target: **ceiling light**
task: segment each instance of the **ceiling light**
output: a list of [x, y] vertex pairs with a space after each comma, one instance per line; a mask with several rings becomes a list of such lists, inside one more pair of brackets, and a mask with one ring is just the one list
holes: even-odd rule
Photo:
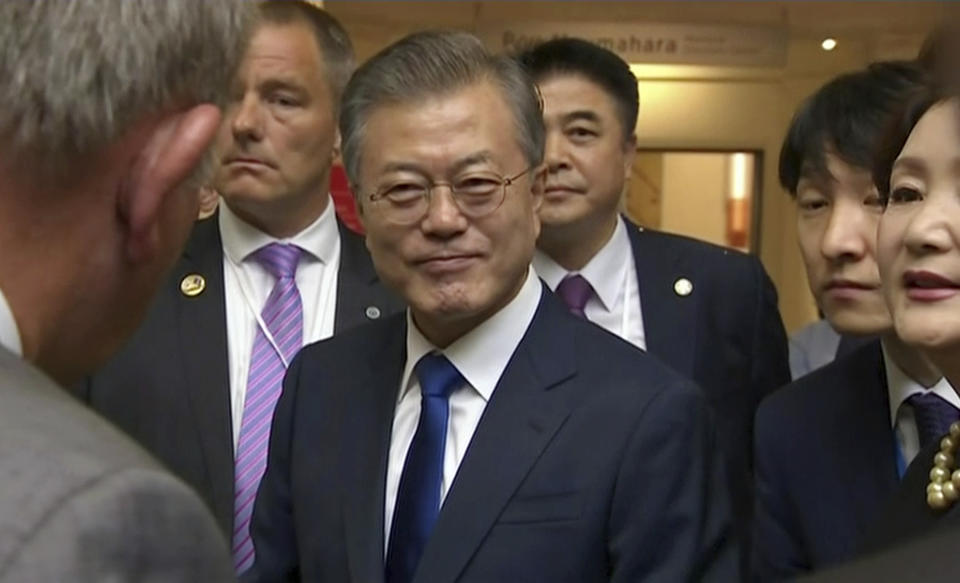
[[832, 51], [837, 45], [837, 41], [832, 38], [827, 38], [822, 41], [821, 46], [823, 50], [828, 51]]

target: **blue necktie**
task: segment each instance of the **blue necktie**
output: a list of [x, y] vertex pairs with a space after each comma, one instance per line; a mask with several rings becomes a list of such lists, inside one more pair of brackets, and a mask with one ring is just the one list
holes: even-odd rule
[[463, 377], [444, 355], [432, 353], [421, 358], [415, 369], [421, 388], [421, 410], [416, 432], [406, 457], [400, 481], [390, 534], [385, 569], [386, 583], [409, 583], [413, 578], [417, 566], [439, 513], [445, 444], [449, 412], [448, 399], [452, 391], [464, 383]]
[[933, 392], [914, 394], [906, 400], [913, 407], [921, 448], [923, 449], [934, 440], [938, 440], [946, 434], [951, 424], [960, 418], [960, 410]]

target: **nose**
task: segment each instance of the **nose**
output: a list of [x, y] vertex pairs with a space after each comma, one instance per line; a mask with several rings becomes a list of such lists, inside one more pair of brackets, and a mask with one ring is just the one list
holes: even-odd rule
[[549, 172], [553, 173], [570, 167], [566, 149], [566, 143], [562, 132], [556, 129], [548, 128], [545, 138], [545, 142], [544, 161]]
[[904, 244], [911, 253], [917, 255], [942, 252], [947, 250], [955, 243], [952, 238], [951, 219], [955, 220], [960, 214], [960, 204], [957, 203], [955, 195], [951, 192], [942, 193], [928, 192], [924, 199], [916, 203], [918, 207], [908, 222], [904, 235]]
[[254, 94], [248, 94], [240, 101], [232, 106], [228, 111], [229, 122], [233, 136], [238, 143], [255, 142], [260, 141], [263, 137], [263, 119], [262, 110], [258, 100]]
[[421, 231], [427, 236], [445, 239], [453, 238], [462, 233], [468, 228], [469, 222], [455, 202], [449, 186], [445, 185], [435, 185], [432, 189], [428, 198], [426, 213], [420, 224]]
[[846, 201], [838, 198], [834, 203], [821, 243], [821, 254], [833, 263], [854, 262], [863, 258], [873, 247], [872, 242], [876, 239], [877, 216], [873, 215], [871, 210], [863, 206], [860, 201]]

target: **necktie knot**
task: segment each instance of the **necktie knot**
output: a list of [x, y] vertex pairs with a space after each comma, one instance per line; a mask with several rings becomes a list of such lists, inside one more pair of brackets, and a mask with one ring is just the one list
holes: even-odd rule
[[253, 252], [254, 259], [268, 271], [273, 276], [278, 279], [290, 279], [294, 278], [296, 271], [302, 252], [300, 248], [292, 244], [270, 243]]
[[430, 353], [421, 358], [415, 369], [420, 385], [422, 394], [427, 397], [438, 397], [447, 399], [453, 391], [463, 383], [463, 377], [453, 364], [444, 356], [438, 353]]
[[947, 433], [951, 424], [956, 421], [960, 420], [960, 411], [950, 403], [933, 392], [913, 394], [907, 401], [913, 408], [921, 447], [925, 447], [933, 441], [937, 440]]
[[563, 279], [557, 287], [556, 292], [568, 307], [572, 313], [582, 318], [586, 317], [584, 309], [589, 299], [594, 292], [592, 285], [582, 276], [578, 274], [574, 275], [569, 275]]

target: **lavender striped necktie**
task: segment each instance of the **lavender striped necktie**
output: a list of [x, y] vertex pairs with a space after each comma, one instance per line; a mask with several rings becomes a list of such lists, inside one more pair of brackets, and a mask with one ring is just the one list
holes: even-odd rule
[[[303, 340], [303, 325], [302, 302], [295, 280], [295, 274], [302, 250], [290, 244], [271, 243], [256, 251], [252, 256], [277, 280], [261, 312], [261, 317], [276, 345], [272, 344], [259, 325], [253, 345], [235, 463], [235, 505], [233, 543], [234, 564], [238, 574], [247, 570], [254, 562], [254, 550], [249, 531], [250, 522], [255, 495], [266, 466], [268, 441], [272, 416], [280, 392], [285, 371], [284, 358], [288, 364], [301, 347]], [[277, 352], [278, 348], [283, 354], [283, 360]]]

